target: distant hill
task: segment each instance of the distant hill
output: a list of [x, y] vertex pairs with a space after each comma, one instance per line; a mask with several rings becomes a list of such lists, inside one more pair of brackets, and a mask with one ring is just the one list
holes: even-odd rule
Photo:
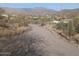
[[43, 7], [29, 8], [10, 8], [6, 7], [2, 7], [0, 8], [4, 9], [6, 14], [16, 14], [29, 15], [43, 15], [47, 14], [54, 15], [58, 15], [62, 16], [63, 15], [69, 17], [67, 18], [72, 18], [76, 16], [79, 16], [79, 9], [78, 8], [76, 9], [65, 9], [58, 11], [51, 9], [43, 8]]
[[64, 15], [68, 17], [69, 18], [74, 18], [75, 16], [79, 16], [79, 9], [65, 9], [60, 11], [56, 14], [63, 15]]
[[9, 8], [5, 7], [2, 9], [4, 9], [6, 14], [18, 14], [31, 15], [38, 15], [51, 14], [55, 14], [56, 11], [51, 9], [39, 8]]

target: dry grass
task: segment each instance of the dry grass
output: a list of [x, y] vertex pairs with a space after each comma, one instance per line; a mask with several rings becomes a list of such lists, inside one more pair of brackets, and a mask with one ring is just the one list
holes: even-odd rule
[[23, 33], [25, 30], [26, 32], [27, 27], [21, 26], [22, 27], [18, 27], [13, 30], [12, 29], [4, 28], [0, 29], [0, 37], [4, 37], [17, 35]]

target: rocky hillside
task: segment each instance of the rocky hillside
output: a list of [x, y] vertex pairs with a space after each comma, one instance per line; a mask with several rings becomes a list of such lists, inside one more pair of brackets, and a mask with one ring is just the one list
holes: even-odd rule
[[10, 14], [17, 14], [30, 15], [38, 15], [51, 14], [55, 14], [57, 12], [51, 9], [41, 8], [9, 8], [5, 7], [3, 8], [5, 11], [5, 13]]

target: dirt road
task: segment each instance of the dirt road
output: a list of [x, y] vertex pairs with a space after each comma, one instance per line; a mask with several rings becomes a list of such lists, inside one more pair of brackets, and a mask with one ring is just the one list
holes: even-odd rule
[[[32, 25], [29, 25], [31, 29], [31, 31], [30, 29], [27, 33], [27, 31], [21, 34], [14, 37], [9, 38], [11, 37], [5, 38], [0, 39], [0, 55], [21, 55], [25, 56], [23, 55], [28, 56], [42, 56], [40, 55], [45, 56], [65, 56], [76, 55], [77, 56], [78, 55], [79, 57], [79, 48], [74, 46], [74, 45], [69, 42], [59, 35], [54, 31], [52, 32], [48, 30], [44, 27], [38, 26], [40, 25], [36, 25], [30, 24]], [[5, 54], [8, 52], [10, 54]]]
[[28, 41], [28, 43], [30, 46], [29, 50], [27, 54], [28, 55], [45, 55], [49, 56], [47, 55], [51, 56], [55, 55], [55, 56], [59, 55], [57, 56], [65, 56], [63, 55], [67, 56], [72, 55], [77, 55], [75, 56], [79, 55], [79, 48], [77, 48], [63, 38], [59, 36], [56, 32], [53, 31], [52, 33], [46, 29], [40, 26], [36, 25], [31, 25], [29, 26], [33, 29], [30, 31], [29, 32], [26, 39], [30, 39]]

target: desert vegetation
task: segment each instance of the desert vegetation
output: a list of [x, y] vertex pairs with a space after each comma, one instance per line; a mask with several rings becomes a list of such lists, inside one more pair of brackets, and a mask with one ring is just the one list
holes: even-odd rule
[[[51, 31], [54, 31], [59, 35], [62, 37], [63, 37], [69, 41], [73, 41], [77, 44], [79, 45], [79, 13], [78, 15], [79, 9], [78, 10], [74, 9], [70, 11], [70, 10], [55, 11], [47, 9], [42, 9], [42, 7], [39, 11], [39, 9], [32, 9], [34, 10], [30, 9], [29, 12], [27, 9], [21, 10], [23, 9], [19, 10], [14, 11], [16, 10], [14, 9], [13, 11], [9, 10], [11, 11], [6, 11], [6, 9], [4, 8], [0, 8], [0, 45], [1, 43], [0, 47], [1, 51], [0, 49], [1, 52], [6, 52], [6, 51], [10, 53], [9, 55], [29, 55], [30, 52], [31, 54], [30, 49], [31, 51], [34, 46], [32, 48], [33, 43], [35, 43], [37, 41], [39, 42], [40, 38], [38, 41], [35, 37], [34, 39], [30, 37], [28, 36], [27, 38], [26, 34], [29, 32], [26, 30], [29, 30], [29, 28], [31, 29], [30, 26], [31, 28], [30, 24], [38, 25], [39, 27], [39, 29], [36, 25], [36, 27], [36, 32], [32, 32], [34, 33], [30, 36], [33, 36], [35, 33], [35, 35], [42, 32], [43, 31], [39, 30], [41, 26], [42, 28], [47, 27], [45, 28], [49, 30], [47, 31], [46, 33], [51, 33], [49, 32], [48, 32], [49, 31], [53, 32]], [[35, 31], [34, 29], [35, 29], [34, 27], [33, 29], [31, 30]], [[36, 37], [38, 37], [42, 36], [40, 35], [38, 36]], [[4, 54], [0, 54], [1, 55], [6, 55]], [[45, 30], [44, 28], [43, 32]], [[34, 41], [32, 40], [36, 40], [35, 41]], [[36, 11], [38, 12], [35, 12]], [[37, 32], [38, 32], [38, 33], [36, 33]]]
[[24, 31], [25, 30], [27, 29], [25, 29], [28, 25], [27, 19], [25, 19], [25, 16], [21, 15], [12, 15], [14, 14], [11, 15], [5, 14], [5, 10], [4, 12], [3, 9], [0, 9], [1, 10], [3, 11], [1, 11], [0, 16], [0, 37], [1, 37], [5, 36], [3, 37], [7, 36], [14, 35]]

